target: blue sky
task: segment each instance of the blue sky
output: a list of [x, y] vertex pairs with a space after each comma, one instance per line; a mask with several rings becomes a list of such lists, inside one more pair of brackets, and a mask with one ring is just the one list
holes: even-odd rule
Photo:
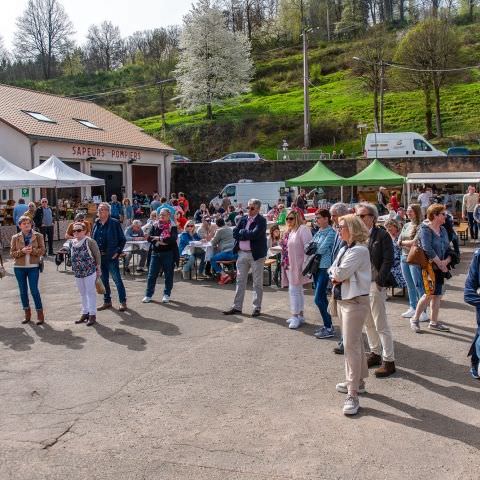
[[[75, 38], [78, 44], [84, 43], [88, 27], [93, 23], [98, 24], [104, 20], [108, 20], [119, 26], [123, 37], [127, 36], [135, 31], [176, 24], [181, 24], [183, 17], [189, 10], [193, 0], [60, 0], [74, 25], [76, 31]], [[14, 33], [16, 28], [15, 23], [17, 17], [21, 15], [25, 8], [28, 0], [1, 0], [0, 4], [8, 1], [8, 9], [3, 6], [0, 17], [0, 34], [3, 38], [6, 47], [11, 49]]]

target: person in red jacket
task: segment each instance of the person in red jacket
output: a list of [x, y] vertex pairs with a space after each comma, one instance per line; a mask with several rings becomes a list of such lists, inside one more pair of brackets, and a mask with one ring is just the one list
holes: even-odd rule
[[396, 213], [400, 205], [399, 204], [396, 191], [392, 191], [390, 200], [390, 204]]

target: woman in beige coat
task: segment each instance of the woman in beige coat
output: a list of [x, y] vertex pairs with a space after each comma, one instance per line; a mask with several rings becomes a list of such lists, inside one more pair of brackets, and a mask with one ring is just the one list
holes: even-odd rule
[[33, 230], [33, 221], [27, 216], [21, 216], [19, 220], [19, 227], [21, 231], [12, 237], [11, 242], [10, 254], [14, 261], [14, 271], [20, 291], [20, 297], [24, 313], [24, 320], [21, 322], [25, 324], [31, 321], [31, 310], [29, 300], [29, 288], [33, 298], [37, 315], [37, 325], [44, 323], [44, 315], [41, 297], [38, 287], [41, 257], [45, 254], [45, 245], [43, 235]]

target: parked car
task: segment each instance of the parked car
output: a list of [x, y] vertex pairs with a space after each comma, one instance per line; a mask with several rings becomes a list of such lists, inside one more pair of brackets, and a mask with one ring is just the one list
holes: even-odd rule
[[452, 147], [448, 148], [447, 152], [447, 156], [466, 156], [471, 155], [471, 151], [468, 148], [459, 146], [454, 146], [456, 147]]
[[408, 157], [412, 158], [417, 157], [444, 157], [446, 154], [432, 146], [424, 137], [417, 133], [413, 132], [402, 132], [398, 133], [371, 133], [367, 135], [365, 143], [365, 154], [366, 158], [403, 158]]
[[179, 154], [175, 154], [174, 157], [174, 162], [183, 163], [188, 163], [192, 161], [192, 160], [187, 157], [184, 156]]
[[254, 152], [236, 152], [227, 155], [223, 157], [212, 162], [243, 162], [260, 161], [264, 160], [258, 153]]

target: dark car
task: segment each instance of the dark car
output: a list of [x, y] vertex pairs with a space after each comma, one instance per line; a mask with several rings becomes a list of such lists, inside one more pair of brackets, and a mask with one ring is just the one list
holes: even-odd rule
[[450, 147], [447, 151], [447, 156], [466, 156], [471, 155], [471, 151], [468, 148], [459, 146], [457, 147]]

